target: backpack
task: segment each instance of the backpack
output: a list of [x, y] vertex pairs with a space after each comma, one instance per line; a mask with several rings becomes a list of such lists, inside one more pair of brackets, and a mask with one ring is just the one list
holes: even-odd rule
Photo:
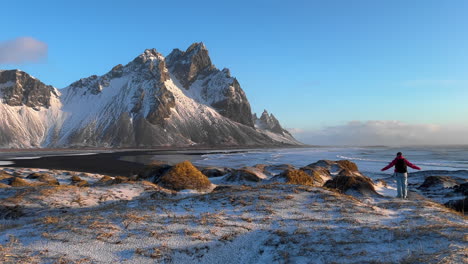
[[399, 173], [406, 173], [407, 171], [407, 167], [406, 162], [404, 158], [400, 159], [397, 159], [396, 162], [395, 167], [395, 171]]

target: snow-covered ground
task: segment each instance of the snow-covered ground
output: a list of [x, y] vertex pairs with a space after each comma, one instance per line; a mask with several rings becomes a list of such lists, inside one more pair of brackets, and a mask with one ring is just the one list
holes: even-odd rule
[[[177, 194], [150, 183], [142, 181], [101, 183], [103, 175], [39, 169], [0, 168], [7, 173], [23, 177], [35, 172], [52, 174], [59, 182], [59, 186], [12, 187], [1, 189], [0, 206], [3, 214], [9, 210], [11, 215], [23, 215], [16, 219], [0, 220], [0, 263], [7, 263], [464, 263], [466, 259], [466, 232], [468, 224], [464, 216], [414, 193], [410, 193], [410, 200], [393, 199], [396, 191], [392, 182], [376, 184], [377, 191], [385, 196], [371, 199], [365, 197], [359, 198], [335, 192], [326, 188], [283, 184], [259, 184], [255, 186], [241, 186], [231, 185], [205, 194], [192, 191], [184, 191]], [[89, 187], [70, 186], [73, 175], [89, 182]], [[36, 180], [26, 179], [30, 184], [37, 184]]]

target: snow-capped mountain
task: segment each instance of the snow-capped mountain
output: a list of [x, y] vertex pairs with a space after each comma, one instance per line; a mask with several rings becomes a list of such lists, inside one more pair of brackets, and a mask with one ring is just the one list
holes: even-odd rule
[[1, 118], [0, 123], [0, 147], [26, 148], [31, 147], [80, 147], [84, 146], [103, 147], [135, 147], [200, 145], [205, 146], [248, 146], [294, 144], [300, 144], [276, 122], [281, 129], [275, 127], [255, 125], [248, 100], [236, 79], [231, 77], [228, 69], [219, 70], [212, 64], [206, 48], [202, 43], [194, 43], [185, 51], [175, 49], [166, 58], [154, 49], [146, 50], [127, 65], [117, 65], [109, 72], [101, 76], [94, 75], [75, 82], [63, 89], [59, 90], [45, 84], [21, 71], [0, 71]]

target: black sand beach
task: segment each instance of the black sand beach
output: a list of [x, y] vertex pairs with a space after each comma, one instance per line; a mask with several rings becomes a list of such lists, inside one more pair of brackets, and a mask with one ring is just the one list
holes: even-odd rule
[[114, 176], [129, 176], [136, 173], [152, 160], [160, 160], [168, 163], [173, 164], [187, 160], [193, 161], [199, 158], [206, 153], [228, 153], [247, 151], [245, 150], [224, 150], [202, 149], [194, 149], [190, 150], [184, 149], [159, 149], [157, 150], [79, 150], [58, 150], [22, 151], [16, 152], [0, 151], [0, 160], [9, 161], [15, 163], [4, 166], [13, 167], [54, 169], [75, 171], [104, 174]]

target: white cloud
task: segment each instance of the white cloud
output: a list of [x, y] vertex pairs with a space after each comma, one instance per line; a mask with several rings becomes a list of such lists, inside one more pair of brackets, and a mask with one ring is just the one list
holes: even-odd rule
[[47, 44], [31, 37], [20, 37], [15, 39], [2, 42], [0, 42], [0, 64], [14, 64], [31, 63], [39, 62], [47, 58], [48, 48]]
[[468, 127], [461, 127], [455, 126], [447, 127], [431, 124], [410, 124], [398, 121], [368, 121], [364, 122], [358, 121], [352, 121], [343, 125], [327, 127], [320, 130], [308, 131], [292, 131], [293, 135], [299, 140], [307, 144], [322, 145], [386, 145], [390, 146], [413, 145], [428, 145], [451, 144], [468, 144]]

